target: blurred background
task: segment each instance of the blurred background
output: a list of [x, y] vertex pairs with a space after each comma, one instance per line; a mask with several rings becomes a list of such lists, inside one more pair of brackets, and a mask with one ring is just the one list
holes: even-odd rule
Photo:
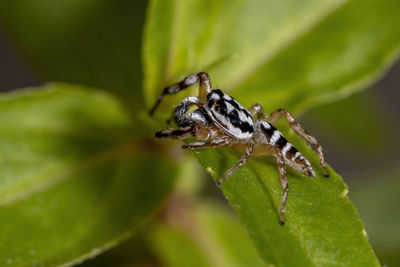
[[[400, 112], [399, 100], [400, 96], [399, 86], [400, 82], [400, 63], [396, 63], [381, 80], [363, 91], [341, 100], [333, 103], [313, 108], [307, 111], [299, 120], [303, 126], [319, 139], [324, 148], [327, 161], [343, 178], [350, 188], [349, 196], [357, 208], [366, 227], [371, 243], [382, 263], [392, 266], [400, 266], [400, 210], [397, 205], [400, 201], [400, 143], [398, 139], [400, 132], [399, 120]], [[20, 50], [11, 36], [7, 32], [7, 26], [0, 24], [0, 90], [4, 92], [26, 87], [41, 85], [47, 81], [47, 77], [41, 76]], [[129, 266], [131, 261], [139, 254], [152, 265], [152, 255], [147, 255], [143, 248], [137, 248], [135, 240], [131, 240], [115, 248], [96, 259], [82, 264], [86, 266], [98, 266], [100, 262], [110, 259], [120, 262]], [[200, 194], [224, 202], [223, 196], [215, 187], [212, 179], [208, 178], [201, 179], [202, 187]], [[209, 175], [197, 167], [204, 177]]]

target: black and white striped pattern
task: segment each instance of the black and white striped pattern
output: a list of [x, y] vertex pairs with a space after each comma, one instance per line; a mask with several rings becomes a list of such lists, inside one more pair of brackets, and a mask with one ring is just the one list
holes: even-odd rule
[[252, 135], [254, 131], [254, 125], [253, 120], [246, 108], [245, 108], [234, 99], [220, 90], [214, 90], [207, 95], [207, 102], [205, 107], [210, 117], [212, 117], [217, 125], [223, 130], [230, 135], [238, 139], [242, 140], [246, 140], [251, 139]]
[[270, 145], [280, 150], [285, 160], [286, 164], [301, 172], [305, 175], [315, 177], [315, 173], [312, 168], [310, 162], [290, 143], [287, 140], [274, 126], [267, 121], [262, 120], [256, 122], [255, 127], [255, 132], [254, 136], [256, 143], [261, 143]]
[[[309, 161], [273, 126], [281, 116], [285, 117], [291, 128], [317, 151], [324, 176], [329, 177], [325, 164], [322, 148], [314, 137], [305, 131], [289, 112], [284, 109], [279, 109], [273, 112], [268, 117], [268, 122], [264, 117], [264, 112], [261, 104], [254, 104], [249, 111], [231, 97], [220, 90], [213, 90], [209, 76], [205, 71], [188, 76], [179, 82], [166, 87], [159, 96], [149, 114], [152, 115], [161, 102], [164, 96], [177, 93], [199, 82], [199, 92], [198, 97], [192, 96], [186, 98], [175, 108], [174, 115], [175, 121], [180, 128], [176, 130], [172, 129], [157, 132], [155, 136], [159, 138], [184, 139], [193, 137], [200, 141], [184, 145], [183, 148], [193, 150], [209, 148], [215, 148], [232, 145], [239, 151], [245, 147], [245, 154], [238, 160], [234, 166], [227, 171], [223, 177], [218, 180], [217, 185], [219, 186], [242, 166], [243, 166], [252, 155], [265, 155], [272, 154], [276, 158], [280, 181], [283, 191], [280, 206], [280, 223], [284, 223], [285, 208], [289, 190], [286, 165], [291, 166], [294, 170], [308, 176], [317, 177]], [[194, 104], [198, 108], [189, 114], [189, 108]], [[258, 120], [253, 123], [253, 117]]]

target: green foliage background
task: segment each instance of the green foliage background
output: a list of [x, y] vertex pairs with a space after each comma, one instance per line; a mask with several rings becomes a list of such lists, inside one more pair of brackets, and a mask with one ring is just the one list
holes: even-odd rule
[[[288, 203], [287, 225], [279, 226], [277, 214], [281, 192], [274, 160], [270, 157], [253, 159], [222, 185], [222, 191], [239, 220], [222, 204], [201, 196], [204, 191], [202, 173], [194, 158], [217, 180], [241, 156], [228, 149], [207, 150], [188, 155], [175, 146], [176, 142], [158, 142], [151, 136], [154, 131], [167, 126], [162, 123], [169, 116], [172, 106], [186, 95], [197, 93], [195, 87], [165, 101], [153, 120], [146, 113], [163, 87], [195, 72], [206, 71], [210, 73], [215, 88], [222, 88], [246, 106], [259, 102], [267, 112], [283, 107], [298, 115], [312, 107], [340, 99], [361, 90], [381, 77], [398, 57], [400, 38], [398, 30], [400, 3], [394, 0], [334, 0], [236, 1], [210, 0], [133, 1], [79, 0], [6, 0], [0, 2], [0, 23], [43, 80], [55, 81], [37, 88], [27, 88], [0, 95], [0, 265], [21, 266], [44, 265], [73, 265], [95, 257], [82, 265], [193, 266], [379, 266], [379, 262], [367, 239], [365, 228], [347, 196], [348, 188], [339, 175], [329, 167], [331, 178], [322, 178], [316, 154], [282, 122], [280, 129], [311, 161], [318, 175], [316, 179], [305, 178], [289, 169], [290, 193]], [[343, 117], [345, 123], [353, 125], [347, 114], [363, 114], [361, 105], [343, 102], [320, 112], [327, 117]], [[399, 250], [398, 241], [384, 243], [385, 239], [399, 240], [378, 230], [378, 252], [387, 260]], [[367, 208], [371, 187], [367, 186], [353, 197], [358, 206]], [[350, 138], [357, 139], [360, 127], [355, 127]], [[333, 120], [332, 129], [341, 128], [340, 123]], [[396, 183], [391, 181], [389, 186], [382, 185], [382, 192]], [[393, 216], [391, 229], [400, 216]], [[118, 247], [105, 252], [128, 239]], [[389, 205], [383, 203], [375, 208]]]

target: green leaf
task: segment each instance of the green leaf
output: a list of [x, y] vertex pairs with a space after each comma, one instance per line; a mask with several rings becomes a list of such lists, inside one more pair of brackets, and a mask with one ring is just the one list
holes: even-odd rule
[[76, 83], [107, 89], [122, 95], [129, 104], [128, 108], [137, 109], [143, 106], [142, 101], [141, 81], [142, 77], [141, 66], [141, 53], [142, 31], [147, 3], [145, 0], [133, 1], [81, 0], [55, 1], [48, 0], [5, 0], [0, 2], [0, 18], [3, 26], [35, 68], [46, 79]]
[[134, 230], [153, 214], [163, 201], [171, 189], [173, 181], [171, 177], [175, 171], [174, 165], [147, 149], [142, 138], [144, 127], [138, 127], [112, 95], [87, 88], [63, 84], [55, 84], [34, 90], [22, 90], [8, 94], [3, 94], [0, 99], [0, 159], [0, 265], [31, 266], [37, 264], [54, 265], [80, 262], [87, 258], [92, 257], [115, 245], [132, 234]]
[[[246, 106], [259, 101], [267, 112], [283, 107], [294, 113], [303, 112], [306, 108], [349, 95], [378, 79], [398, 56], [400, 37], [398, 33], [400, 2], [393, 0], [374, 1], [348, 0], [318, 1], [314, 0], [302, 1], [205, 1], [193, 0], [156, 1], [151, 2], [146, 24], [143, 48], [146, 102], [148, 106], [152, 105], [164, 86], [177, 82], [185, 76], [194, 72], [205, 71], [210, 73], [214, 88], [224, 88]], [[347, 197], [347, 188], [340, 176], [330, 169], [331, 179], [321, 177], [317, 156], [289, 131], [285, 129], [284, 134], [311, 160], [318, 174], [317, 179], [305, 178], [294, 172], [289, 172], [290, 193], [288, 203], [287, 224], [282, 228], [278, 222], [279, 201], [282, 193], [275, 162], [272, 158], [252, 159], [222, 186], [224, 194], [254, 240], [263, 258], [276, 266], [335, 266], [339, 265], [374, 266], [380, 265], [367, 240], [365, 230], [355, 209]], [[216, 180], [237, 162], [239, 156], [228, 149], [208, 150], [194, 152], [202, 164]], [[171, 104], [184, 94], [166, 100], [160, 111], [171, 110]], [[185, 93], [196, 95], [196, 91], [192, 89]]]
[[[287, 203], [287, 212], [284, 226], [279, 225], [279, 208], [282, 191], [275, 161], [272, 157], [252, 158], [221, 186], [225, 196], [255, 242], [262, 257], [269, 262], [277, 266], [380, 266], [368, 242], [364, 227], [355, 209], [346, 195], [348, 190], [341, 177], [329, 168], [330, 179], [323, 177], [316, 154], [310, 149], [292, 132], [284, 131], [289, 140], [308, 158], [316, 171], [317, 178], [302, 177], [290, 168], [288, 173], [289, 187], [289, 197]], [[234, 154], [228, 149], [219, 149], [194, 152], [200, 162], [211, 174], [215, 180], [223, 176], [226, 171], [238, 161], [240, 154]]]
[[400, 18], [397, 13], [400, 7], [400, 3], [395, 0], [371, 1], [354, 0], [346, 1], [339, 0], [319, 1], [315, 0], [293, 1], [223, 1], [177, 0], [173, 1], [151, 1], [146, 25], [143, 49], [145, 73], [145, 94], [148, 106], [152, 105], [163, 86], [176, 82], [183, 77], [194, 72], [209, 71], [215, 88], [224, 88], [248, 107], [256, 101], [263, 105], [266, 111], [284, 107], [293, 112], [303, 111], [308, 107], [348, 95], [374, 81], [390, 66], [397, 57], [400, 44], [398, 29]]
[[[185, 211], [185, 220], [182, 222], [178, 217], [175, 222], [171, 224], [162, 224], [156, 225], [151, 235], [151, 242], [156, 253], [162, 262], [171, 267], [190, 266], [267, 266], [259, 256], [257, 251], [252, 242], [236, 219], [224, 209], [214, 202], [198, 204]], [[177, 258], [177, 252], [179, 252], [179, 256]]]

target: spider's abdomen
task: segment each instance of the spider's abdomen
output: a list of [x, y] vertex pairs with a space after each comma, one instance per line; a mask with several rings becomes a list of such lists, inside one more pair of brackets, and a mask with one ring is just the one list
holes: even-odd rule
[[284, 158], [286, 163], [287, 164], [292, 167], [296, 170], [308, 176], [315, 177], [315, 173], [311, 166], [310, 162], [290, 143], [287, 140], [281, 133], [280, 131], [275, 128], [272, 124], [265, 120], [260, 120], [256, 122], [255, 129], [254, 138], [256, 143], [265, 144], [272, 146], [279, 150]]
[[225, 132], [230, 135], [238, 139], [246, 140], [251, 138], [253, 134], [254, 130], [254, 124], [251, 116], [245, 107], [240, 104], [234, 99], [220, 90], [214, 90], [207, 95], [207, 102], [205, 106], [209, 116], [212, 117], [215, 124]]

